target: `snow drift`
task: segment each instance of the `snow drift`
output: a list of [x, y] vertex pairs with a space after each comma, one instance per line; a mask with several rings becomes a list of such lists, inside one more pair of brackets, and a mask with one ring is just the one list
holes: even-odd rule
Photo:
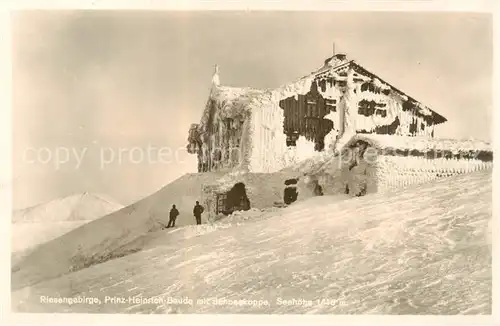
[[[304, 313], [367, 314], [491, 314], [492, 306], [491, 290], [492, 274], [491, 230], [492, 178], [491, 169], [442, 179], [391, 193], [370, 195], [344, 200], [330, 196], [316, 197], [276, 211], [273, 216], [258, 221], [244, 222], [183, 240], [181, 236], [174, 241], [170, 237], [181, 230], [158, 235], [149, 249], [15, 291], [12, 295], [13, 309], [20, 312], [143, 313]], [[102, 304], [40, 304], [41, 295], [74, 298], [97, 298]], [[116, 304], [105, 303], [105, 297], [135, 298], [133, 303]], [[171, 303], [168, 298], [191, 298], [194, 304]], [[197, 303], [198, 299], [218, 298], [220, 304]], [[231, 300], [256, 300], [257, 304], [230, 304]], [[282, 304], [284, 300], [295, 300], [296, 304]], [[154, 303], [139, 300], [156, 299]], [[19, 281], [14, 272], [14, 282]]]

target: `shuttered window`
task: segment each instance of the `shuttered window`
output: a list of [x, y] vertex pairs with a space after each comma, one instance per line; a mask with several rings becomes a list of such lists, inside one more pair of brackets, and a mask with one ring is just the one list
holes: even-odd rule
[[334, 99], [325, 99], [325, 104], [326, 110], [327, 112], [331, 111], [332, 112], [336, 112], [336, 100]]

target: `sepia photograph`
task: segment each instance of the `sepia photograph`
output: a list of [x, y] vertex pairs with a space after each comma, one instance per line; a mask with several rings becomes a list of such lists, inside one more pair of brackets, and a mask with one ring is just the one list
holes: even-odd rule
[[15, 313], [142, 314], [186, 314], [447, 315], [492, 315], [493, 167], [493, 14], [478, 12], [225, 10], [67, 10], [17, 10], [11, 14], [12, 62], [12, 190], [10, 278], [11, 310]]

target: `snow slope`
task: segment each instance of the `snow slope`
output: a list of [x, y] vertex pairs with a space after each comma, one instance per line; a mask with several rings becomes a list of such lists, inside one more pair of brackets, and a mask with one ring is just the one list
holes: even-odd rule
[[[491, 314], [491, 258], [492, 180], [491, 169], [437, 180], [432, 183], [411, 187], [388, 194], [375, 194], [349, 199], [326, 196], [308, 199], [268, 214], [266, 218], [227, 225], [195, 236], [184, 230], [209, 227], [202, 225], [156, 234], [148, 249], [12, 292], [13, 310], [21, 312], [163, 313], [264, 313], [409, 314]], [[57, 297], [92, 298], [97, 304], [41, 304], [41, 295]], [[209, 298], [232, 300], [259, 300], [255, 302], [202, 302], [196, 300]], [[169, 298], [192, 298], [193, 304], [168, 303]], [[159, 302], [130, 302], [129, 298], [155, 299]], [[125, 303], [106, 301], [106, 296], [125, 299]], [[321, 304], [308, 300], [332, 299]], [[297, 300], [291, 305], [283, 304], [283, 300]]]
[[57, 199], [25, 209], [14, 211], [12, 218], [12, 252], [18, 254], [23, 251], [30, 250], [36, 246], [56, 238], [84, 224], [120, 209], [124, 206], [118, 204], [102, 195], [94, 194], [85, 192]]
[[13, 270], [20, 271], [12, 276], [16, 279], [19, 278], [28, 284], [57, 276], [94, 263], [109, 259], [112, 252], [147, 232], [160, 229], [162, 225], [167, 225], [169, 218], [169, 212], [172, 204], [176, 204], [181, 216], [177, 218], [176, 227], [195, 223], [195, 219], [192, 213], [193, 204], [201, 197], [201, 185], [212, 182], [220, 178], [223, 174], [213, 173], [204, 173], [202, 174], [187, 174], [164, 187], [157, 192], [131, 205], [96, 220], [84, 224], [60, 237], [38, 247], [17, 263], [13, 264]]

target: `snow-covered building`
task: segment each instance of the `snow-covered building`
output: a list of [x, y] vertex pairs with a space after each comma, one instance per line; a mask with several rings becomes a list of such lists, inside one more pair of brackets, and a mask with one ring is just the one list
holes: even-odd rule
[[493, 151], [490, 143], [476, 140], [460, 140], [427, 138], [421, 136], [413, 137], [380, 135], [372, 134], [368, 135], [358, 134], [351, 138], [346, 144], [337, 162], [341, 162], [338, 167], [337, 178], [331, 178], [336, 181], [331, 185], [331, 192], [342, 192], [357, 196], [375, 192], [380, 193], [403, 188], [410, 185], [422, 184], [439, 178], [493, 168]]
[[366, 69], [358, 63], [349, 59], [343, 54], [336, 54], [326, 60], [320, 69], [296, 81], [272, 90], [230, 87], [221, 85], [217, 66], [212, 81], [212, 88], [200, 123], [191, 125], [188, 140], [188, 152], [198, 155], [198, 172], [219, 171], [236, 171], [266, 173], [275, 172], [322, 152], [338, 152], [355, 134], [380, 134], [409, 136], [434, 137], [435, 126], [445, 122], [445, 118], [427, 107]]

